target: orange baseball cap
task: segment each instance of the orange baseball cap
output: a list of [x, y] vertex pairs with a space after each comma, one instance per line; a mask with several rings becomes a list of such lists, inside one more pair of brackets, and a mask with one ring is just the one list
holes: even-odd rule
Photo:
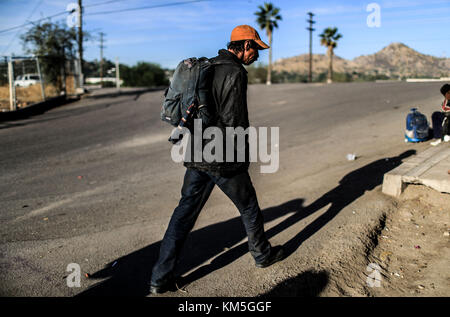
[[262, 49], [266, 49], [270, 47], [262, 41], [259, 36], [258, 32], [252, 27], [248, 25], [239, 25], [232, 30], [231, 35], [231, 41], [252, 40], [254, 40], [261, 48]]

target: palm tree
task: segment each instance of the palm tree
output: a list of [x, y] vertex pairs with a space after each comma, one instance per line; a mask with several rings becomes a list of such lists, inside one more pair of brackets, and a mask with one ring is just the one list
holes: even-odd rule
[[269, 39], [269, 61], [267, 79], [267, 85], [271, 85], [271, 81], [272, 47], [272, 33], [274, 28], [278, 28], [278, 21], [282, 20], [282, 18], [279, 14], [280, 9], [275, 7], [274, 7], [272, 3], [264, 3], [264, 6], [258, 6], [259, 10], [255, 14], [257, 17], [257, 22], [261, 30], [266, 30], [267, 35]]
[[326, 46], [327, 48], [327, 54], [329, 61], [328, 77], [327, 82], [330, 83], [332, 82], [333, 70], [333, 60], [334, 50], [337, 46], [337, 42], [341, 37], [342, 39], [342, 35], [337, 33], [338, 29], [335, 27], [333, 28], [328, 28], [324, 30], [322, 34], [318, 35], [321, 37], [321, 45]]

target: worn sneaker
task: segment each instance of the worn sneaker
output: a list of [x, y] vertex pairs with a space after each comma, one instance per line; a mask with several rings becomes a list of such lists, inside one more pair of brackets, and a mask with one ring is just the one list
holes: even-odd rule
[[270, 254], [266, 260], [260, 263], [255, 263], [256, 267], [261, 268], [265, 268], [275, 263], [284, 259], [285, 255], [284, 250], [282, 246], [276, 246], [272, 248]]
[[435, 146], [436, 146], [442, 142], [441, 139], [438, 139], [438, 140], [431, 142], [430, 145]]

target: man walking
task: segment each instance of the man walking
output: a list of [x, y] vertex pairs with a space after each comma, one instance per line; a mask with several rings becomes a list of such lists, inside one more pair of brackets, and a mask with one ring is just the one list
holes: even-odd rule
[[[150, 284], [150, 292], [154, 294], [163, 293], [172, 288], [175, 282], [174, 270], [182, 247], [200, 212], [216, 185], [228, 196], [239, 210], [248, 238], [249, 250], [255, 261], [255, 265], [261, 269], [285, 258], [282, 246], [272, 247], [265, 235], [263, 217], [257, 199], [256, 193], [248, 173], [249, 160], [246, 154], [246, 160], [242, 162], [213, 161], [189, 162], [183, 163], [187, 167], [181, 192], [181, 199], [174, 211], [161, 244], [159, 257], [153, 268]], [[249, 25], [240, 25], [233, 29], [230, 41], [225, 49], [219, 50], [219, 55], [211, 60], [214, 68], [210, 90], [211, 94], [209, 109], [214, 115], [213, 125], [224, 131], [228, 127], [242, 127], [245, 131], [249, 126], [247, 103], [247, 73], [242, 64], [249, 65], [258, 59], [259, 55], [258, 50], [270, 48], [260, 38], [256, 30]], [[234, 150], [234, 155], [243, 150], [235, 143]], [[248, 155], [248, 143], [244, 150]]]

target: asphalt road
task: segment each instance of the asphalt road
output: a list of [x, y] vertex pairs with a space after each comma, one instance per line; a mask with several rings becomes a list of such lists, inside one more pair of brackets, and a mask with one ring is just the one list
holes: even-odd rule
[[[0, 123], [0, 252], [1, 296], [69, 296], [81, 294], [113, 294], [146, 295], [144, 279], [148, 278], [169, 218], [179, 199], [184, 168], [170, 159], [171, 144], [166, 141], [171, 128], [159, 119], [162, 90], [123, 96], [84, 99], [27, 119]], [[266, 221], [266, 230], [274, 228], [289, 215], [290, 208], [282, 215], [273, 215], [274, 207], [304, 204], [313, 201], [337, 185], [343, 176], [376, 160], [397, 156], [411, 149], [420, 151], [429, 144], [404, 144], [403, 137], [405, 117], [411, 107], [417, 107], [430, 118], [433, 111], [437, 111], [442, 98], [439, 93], [440, 83], [358, 83], [323, 85], [314, 84], [256, 85], [248, 87], [250, 125], [257, 127], [280, 127], [280, 166], [275, 174], [260, 174], [259, 163], [252, 164], [251, 174]], [[244, 232], [235, 208], [219, 190], [215, 189], [203, 211], [186, 246], [185, 259], [180, 265], [180, 273], [193, 272], [190, 296], [212, 296], [255, 295], [267, 290], [264, 279], [254, 285], [252, 260], [246, 249]], [[328, 224], [321, 226], [302, 240], [301, 246], [293, 247], [288, 260], [294, 262], [326, 241], [318, 232], [326, 232], [335, 220], [327, 219]], [[305, 218], [306, 223], [296, 222], [269, 236], [273, 244], [284, 243], [297, 231], [301, 231], [313, 219]], [[81, 287], [67, 287], [66, 280], [68, 263], [80, 264], [82, 276]], [[241, 282], [239, 288], [230, 285], [230, 274], [239, 274]], [[218, 258], [217, 265], [203, 271], [202, 267]], [[357, 161], [346, 161], [347, 153], [356, 153]], [[84, 277], [85, 271], [92, 275], [89, 279]], [[234, 252], [222, 253], [231, 248]]]

